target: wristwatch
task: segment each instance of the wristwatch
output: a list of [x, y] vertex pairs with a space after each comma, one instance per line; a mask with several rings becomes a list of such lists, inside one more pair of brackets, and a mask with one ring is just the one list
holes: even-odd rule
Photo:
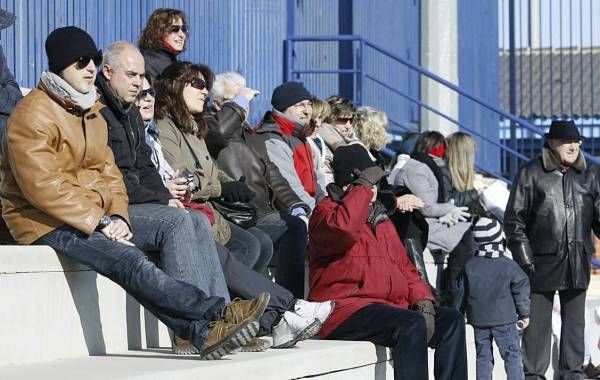
[[96, 230], [101, 230], [108, 226], [112, 221], [111, 218], [107, 215], [103, 215], [105, 216], [102, 216], [96, 228]]

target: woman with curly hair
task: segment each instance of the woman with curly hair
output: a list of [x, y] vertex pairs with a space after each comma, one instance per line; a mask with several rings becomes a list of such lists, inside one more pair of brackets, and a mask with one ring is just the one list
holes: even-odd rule
[[355, 133], [358, 138], [369, 151], [380, 167], [384, 167], [384, 158], [380, 151], [384, 148], [387, 143], [387, 133], [388, 119], [385, 112], [379, 111], [372, 107], [365, 106], [358, 108], [353, 123], [353, 128]]
[[228, 221], [212, 207], [208, 200], [222, 198], [230, 202], [249, 202], [255, 195], [244, 182], [232, 179], [220, 170], [210, 155], [204, 139], [208, 129], [205, 124], [198, 124], [196, 116], [203, 111], [206, 98], [214, 79], [214, 74], [208, 66], [193, 64], [189, 62], [177, 62], [167, 67], [155, 83], [156, 94], [156, 125], [159, 130], [159, 139], [166, 159], [173, 169], [181, 172], [190, 171], [199, 188], [190, 195], [190, 201], [205, 204], [211, 208], [215, 217], [214, 230], [216, 240], [227, 247], [240, 261], [259, 272], [263, 272], [271, 259], [273, 248], [271, 239], [263, 232], [255, 227], [246, 230]]
[[138, 44], [141, 52], [144, 57], [146, 74], [153, 80], [157, 78], [167, 66], [177, 61], [177, 56], [185, 50], [186, 43], [189, 29], [184, 12], [176, 9], [162, 8], [158, 8], [151, 14], [141, 35]]

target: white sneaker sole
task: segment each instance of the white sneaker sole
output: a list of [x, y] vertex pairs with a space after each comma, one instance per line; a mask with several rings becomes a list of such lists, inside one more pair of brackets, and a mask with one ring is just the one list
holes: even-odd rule
[[303, 330], [296, 335], [295, 336], [291, 335], [289, 340], [276, 346], [272, 346], [272, 348], [280, 349], [285, 348], [289, 348], [295, 346], [297, 342], [305, 340], [310, 338], [317, 334], [321, 328], [321, 322], [317, 319], [316, 319]]

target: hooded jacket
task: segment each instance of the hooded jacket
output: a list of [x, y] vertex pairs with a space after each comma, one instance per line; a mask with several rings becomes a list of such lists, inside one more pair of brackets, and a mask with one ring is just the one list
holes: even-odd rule
[[309, 299], [318, 302], [332, 300], [336, 303], [332, 313], [322, 327], [320, 335], [325, 338], [350, 316], [362, 308], [373, 303], [381, 303], [406, 309], [420, 300], [434, 300], [429, 286], [422, 281], [416, 269], [409, 259], [392, 222], [384, 215], [370, 217], [370, 206], [373, 193], [371, 189], [363, 185], [351, 186], [343, 196], [333, 191], [337, 186], [331, 184], [328, 188], [330, 194], [320, 202], [315, 209], [309, 223], [309, 244], [310, 288]]
[[153, 82], [164, 70], [168, 66], [177, 61], [177, 55], [165, 49], [140, 49], [141, 54], [144, 58], [145, 66], [145, 71], [150, 77]]
[[161, 177], [151, 160], [151, 150], [145, 142], [145, 127], [138, 107], [132, 104], [129, 108], [125, 109], [102, 74], [98, 74], [96, 81], [96, 85], [101, 96], [100, 102], [106, 105], [100, 112], [108, 124], [109, 139], [108, 143], [114, 154], [116, 162], [123, 175], [129, 198], [130, 204], [153, 203], [166, 205], [172, 197], [164, 185]]
[[592, 164], [587, 164], [582, 152], [573, 165], [564, 172], [560, 171], [560, 163], [547, 144], [543, 149], [542, 155], [529, 161], [521, 167], [512, 186], [504, 218], [504, 224], [508, 246], [516, 262], [522, 266], [533, 264], [535, 269], [531, 282], [532, 291], [550, 291], [572, 289], [587, 289], [590, 279], [591, 259], [595, 249], [592, 239], [592, 230], [598, 236], [600, 232], [600, 202], [598, 168]]

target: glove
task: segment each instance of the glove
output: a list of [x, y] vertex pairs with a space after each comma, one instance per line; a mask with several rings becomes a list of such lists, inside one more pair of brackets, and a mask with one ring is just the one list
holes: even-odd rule
[[530, 264], [526, 264], [521, 267], [524, 272], [525, 272], [527, 276], [531, 278], [535, 273], [535, 268], [533, 263], [528, 263]]
[[386, 174], [380, 167], [376, 166], [372, 166], [360, 171], [356, 168], [354, 174], [358, 176], [358, 178], [352, 182], [355, 184], [359, 184], [367, 186], [372, 187], [378, 184], [379, 182]]
[[468, 207], [455, 207], [451, 212], [453, 218], [455, 222], [464, 222], [468, 220], [471, 216], [471, 215], [468, 211]]
[[223, 182], [221, 185], [221, 195], [225, 201], [230, 202], [247, 202], [254, 198], [255, 194], [248, 187], [243, 181], [232, 181], [230, 182]]
[[438, 218], [438, 222], [446, 225], [449, 227], [453, 226], [457, 222], [453, 219], [452, 211], [445, 215]]
[[413, 305], [413, 309], [421, 313], [425, 319], [427, 336], [427, 342], [429, 343], [435, 331], [435, 310], [432, 301], [426, 300], [420, 300]]

